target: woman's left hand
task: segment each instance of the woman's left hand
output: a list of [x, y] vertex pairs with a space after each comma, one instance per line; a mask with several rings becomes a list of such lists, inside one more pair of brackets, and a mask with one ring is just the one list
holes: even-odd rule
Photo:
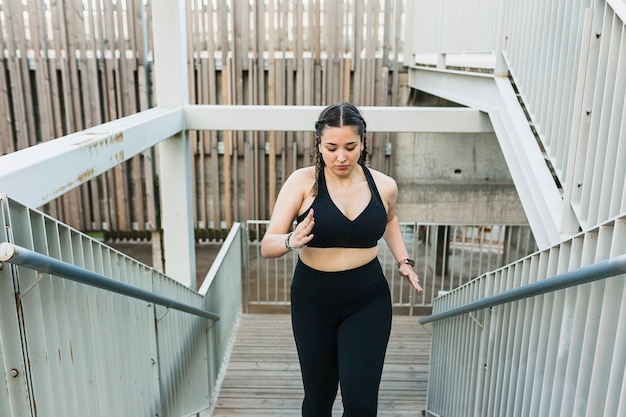
[[408, 279], [410, 283], [418, 292], [422, 292], [423, 290], [419, 283], [419, 278], [415, 271], [413, 270], [411, 266], [407, 264], [404, 264], [399, 267], [399, 271], [400, 275]]

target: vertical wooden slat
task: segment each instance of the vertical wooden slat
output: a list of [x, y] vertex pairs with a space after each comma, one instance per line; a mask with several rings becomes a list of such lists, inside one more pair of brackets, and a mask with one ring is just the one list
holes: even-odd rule
[[[314, 76], [314, 61], [311, 57], [303, 60], [303, 74], [304, 94], [303, 99], [304, 103], [310, 105], [315, 104], [315, 99], [313, 94], [315, 77]], [[314, 134], [309, 135], [305, 135], [303, 146], [303, 157], [306, 165], [311, 161], [315, 151], [314, 138]], [[313, 126], [314, 121], [312, 121]], [[310, 140], [306, 139], [310, 138]]]
[[[243, 67], [247, 57], [248, 51], [243, 48], [245, 35], [244, 29], [248, 27], [242, 23], [248, 19], [247, 6], [249, 2], [233, 1], [232, 3], [231, 18], [233, 34], [233, 41], [230, 47], [233, 59], [231, 67], [230, 84], [232, 99], [232, 103], [243, 103], [244, 80]], [[240, 199], [239, 174], [239, 155], [242, 154], [244, 137], [243, 132], [239, 131], [233, 132], [231, 145], [232, 153], [232, 163], [231, 168], [233, 175], [233, 200], [231, 220], [240, 218]]]
[[30, 20], [32, 49], [33, 53], [32, 60], [34, 64], [34, 80], [35, 78], [34, 92], [37, 96], [37, 114], [39, 118], [39, 130], [40, 134], [37, 140], [46, 141], [55, 137], [52, 125], [52, 119], [50, 101], [50, 94], [48, 87], [50, 84], [50, 79], [45, 61], [47, 60], [47, 52], [44, 47], [47, 43], [47, 31], [43, 30], [45, 11], [40, 10], [43, 6], [32, 1], [28, 6]]
[[[27, 66], [26, 51], [21, 40], [22, 36], [20, 30], [24, 25], [22, 17], [22, 6], [16, 2], [9, 2], [5, 4], [7, 12], [6, 17], [9, 24], [7, 30], [8, 36], [7, 43], [7, 47], [11, 53], [8, 62], [10, 77], [10, 90], [11, 100], [14, 111], [14, 130], [16, 133], [16, 149], [22, 149], [31, 145], [29, 137], [29, 124], [28, 117], [33, 115], [32, 108], [32, 102], [28, 99], [29, 95], [24, 93], [24, 74], [27, 73]], [[22, 58], [18, 58], [18, 51]]]
[[[287, 161], [288, 173], [290, 173], [297, 168], [297, 147], [296, 136], [294, 132], [286, 132], [286, 139], [288, 152], [287, 157]], [[294, 99], [294, 83], [295, 59], [290, 59], [286, 61], [287, 66], [286, 71], [286, 100], [285, 104], [290, 105], [294, 104], [293, 97]]]
[[[199, 103], [199, 92], [198, 85], [200, 82], [197, 77], [199, 54], [201, 48], [199, 44], [199, 24], [198, 19], [201, 13], [198, 9], [198, 5], [196, 1], [192, 0], [185, 3], [186, 13], [188, 23], [186, 27], [187, 51], [187, 72], [189, 103], [194, 104]], [[196, 131], [187, 131], [191, 145], [191, 160], [192, 195], [198, 196], [198, 177], [199, 138], [200, 132]], [[194, 230], [197, 226], [200, 214], [198, 213], [199, 205], [196, 203], [192, 205], [192, 215], [195, 222]]]
[[383, 67], [389, 67], [389, 62], [390, 48], [392, 48], [392, 39], [394, 27], [393, 26], [394, 21], [393, 20], [394, 17], [393, 12], [393, 0], [384, 0], [384, 9], [387, 13], [384, 13], [383, 34], [383, 42], [380, 48], [382, 51], [382, 63]]
[[[268, 64], [267, 105], [273, 105], [276, 103], [275, 80], [275, 64], [274, 23], [274, 1], [270, 0], [268, 6], [267, 15], [268, 13], [268, 25], [269, 41], [267, 46], [268, 52]], [[268, 160], [268, 176], [269, 184], [268, 191], [269, 207], [270, 215], [273, 211], [277, 193], [276, 184], [276, 172], [277, 168], [276, 161], [276, 132], [268, 132], [269, 151]]]
[[[256, 188], [256, 181], [258, 177], [255, 173], [257, 164], [256, 155], [256, 147], [255, 132], [247, 132], [245, 136], [244, 147], [244, 181], [245, 187], [244, 198], [246, 203], [245, 206], [247, 209], [245, 213], [247, 219], [257, 218], [258, 213], [258, 206]], [[247, 91], [248, 97], [252, 97], [254, 93], [254, 87], [253, 82], [254, 78], [253, 74], [249, 74], [249, 79], [250, 81], [247, 86]], [[251, 58], [248, 58], [247, 68], [251, 71], [253, 68], [253, 64]]]
[[117, 63], [116, 81], [120, 106], [120, 110], [117, 117], [123, 117], [131, 113], [131, 98], [129, 81], [134, 84], [134, 79], [130, 76], [133, 68], [129, 67], [129, 61], [127, 58], [127, 33], [125, 29], [125, 24], [129, 19], [125, 19], [124, 5], [118, 0], [114, 13], [117, 18], [117, 32], [116, 30], [117, 39], [116, 43], [119, 56], [115, 62]]
[[[153, 157], [152, 159], [153, 150], [149, 149], [142, 153], [141, 157], [144, 182], [143, 185], [145, 201], [145, 209], [142, 213], [144, 218], [137, 221], [144, 221], [139, 226], [141, 230], [156, 231], [156, 198], [154, 190], [154, 182]], [[148, 98], [146, 74], [142, 67], [137, 74], [139, 95], [139, 108], [142, 110], [148, 109]]]
[[[117, 119], [121, 108], [121, 99], [116, 93], [116, 86], [118, 85], [119, 67], [115, 54], [118, 41], [114, 27], [114, 12], [112, 8], [112, 4], [108, 2], [104, 2], [104, 29], [103, 36], [104, 45], [108, 45], [104, 50], [105, 55], [104, 64], [106, 83], [106, 89], [108, 97], [108, 108], [107, 121]], [[107, 172], [107, 185], [109, 197], [114, 199], [108, 202], [111, 215], [110, 221], [112, 230], [128, 230], [125, 217], [121, 205], [123, 197], [124, 183], [124, 174], [123, 176], [124, 165], [122, 164]]]
[[116, 80], [115, 76], [117, 72], [117, 61], [115, 58], [115, 49], [117, 42], [113, 21], [113, 12], [111, 2], [103, 2], [103, 21], [102, 46], [103, 62], [105, 74], [105, 87], [107, 98], [107, 102], [105, 107], [108, 111], [105, 121], [115, 120], [118, 116], [119, 100], [115, 93]]
[[[89, 90], [88, 95], [90, 99], [85, 105], [83, 111], [87, 114], [86, 118], [93, 126], [102, 123], [102, 113], [101, 100], [98, 85], [99, 87], [101, 78], [98, 69], [98, 63], [100, 60], [98, 56], [98, 39], [101, 35], [100, 30], [100, 21], [92, 2], [87, 2], [87, 6], [88, 24], [90, 37], [87, 41], [85, 48], [90, 51], [89, 59], [86, 60], [86, 66], [83, 70], [86, 74], [88, 81], [84, 88]], [[90, 182], [90, 200], [92, 227], [96, 230], [102, 229], [103, 220], [100, 201], [101, 201], [100, 192], [104, 176], [100, 176]]]
[[[267, 99], [267, 89], [265, 79], [265, 72], [263, 55], [267, 48], [265, 38], [267, 30], [265, 23], [265, 15], [266, 11], [265, 2], [256, 2], [256, 20], [257, 24], [256, 35], [256, 73], [255, 75], [257, 96], [254, 104], [261, 105], [268, 104]], [[257, 171], [259, 176], [258, 189], [265, 190], [267, 183], [272, 184], [272, 181], [268, 179], [267, 174], [268, 173], [265, 146], [268, 134], [265, 132], [258, 132], [256, 150], [258, 160]], [[269, 206], [271, 199], [268, 192], [260, 192], [259, 209], [260, 213], [271, 213]]]
[[365, 16], [364, 6], [363, 2], [355, 2], [354, 19], [354, 44], [352, 65], [353, 79], [352, 83], [353, 85], [353, 95], [352, 95], [354, 103], [364, 105], [362, 96], [364, 88], [362, 84], [362, 69], [361, 64], [362, 62], [360, 58], [363, 48], [364, 14]]
[[[210, 153], [210, 177], [212, 180], [209, 185], [209, 193], [212, 197], [210, 206], [212, 216], [209, 216], [212, 220], [209, 225], [215, 227], [220, 227], [220, 198], [221, 194], [220, 177], [220, 169], [218, 145], [218, 132], [210, 131], [208, 137], [210, 142], [207, 148]], [[209, 75], [208, 86], [209, 104], [217, 104], [218, 91], [216, 61], [216, 51], [214, 38], [219, 39], [219, 33], [213, 24], [213, 5], [210, 1], [207, 5], [207, 13], [209, 17], [206, 21], [206, 30], [207, 48], [208, 58], [207, 62]]]
[[[77, 94], [79, 101], [75, 104], [77, 113], [79, 114], [84, 129], [94, 125], [89, 108], [89, 103], [93, 101], [90, 95], [91, 91], [88, 86], [91, 81], [89, 77], [88, 63], [89, 59], [87, 55], [85, 31], [86, 23], [84, 20], [83, 6], [82, 2], [74, 2], [72, 6], [72, 12], [75, 16], [76, 24], [73, 40], [75, 44], [74, 49], [77, 51], [75, 75], [77, 84]], [[80, 186], [81, 230], [91, 226], [92, 222], [90, 192], [90, 184], [87, 183]], [[68, 49], [73, 49], [69, 46]]]
[[[228, 131], [225, 131], [223, 137], [224, 156], [223, 157], [224, 191], [224, 218], [227, 228], [230, 228], [232, 221], [232, 182], [231, 159], [231, 148], [232, 132]], [[231, 59], [227, 58], [223, 63], [222, 72], [222, 88], [223, 104], [230, 104], [232, 99], [229, 87], [230, 85], [229, 68], [232, 63]]]
[[73, 123], [72, 130], [76, 131], [84, 129], [80, 105], [80, 88], [78, 80], [78, 69], [76, 53], [79, 50], [78, 43], [79, 36], [83, 36], [84, 31], [82, 25], [82, 2], [74, 0], [67, 0], [63, 2], [64, 7], [62, 15], [62, 20], [64, 24], [62, 29], [63, 37], [61, 38], [67, 55], [67, 67], [65, 68], [67, 79], [66, 91], [70, 91], [66, 105], [71, 110]]
[[144, 64], [143, 53], [143, 36], [142, 29], [143, 21], [142, 12], [141, 12], [143, 0], [129, 0], [128, 7], [129, 12], [133, 18], [129, 18], [131, 27], [129, 29], [130, 44], [129, 49], [136, 53], [138, 66]]
[[212, 199], [212, 210], [213, 214], [212, 218], [213, 227], [219, 228], [221, 216], [220, 209], [221, 194], [220, 177], [219, 148], [218, 134], [210, 134], [211, 144], [211, 177], [213, 180], [211, 189]]
[[[132, 201], [132, 217], [138, 230], [144, 230], [145, 221], [144, 214], [144, 197], [143, 186], [144, 182], [142, 164], [142, 155], [138, 154], [133, 157], [130, 164], [131, 172]], [[127, 68], [129, 69], [127, 76], [129, 110], [129, 114], [135, 113], [141, 110], [141, 106], [137, 101], [137, 95], [135, 93], [138, 89], [135, 79], [137, 72], [136, 59], [132, 56], [127, 59], [128, 63]]]
[[233, 103], [238, 103], [242, 102], [243, 96], [243, 62], [247, 56], [247, 50], [244, 49], [244, 45], [248, 45], [246, 41], [244, 44], [244, 30], [247, 29], [247, 25], [242, 23], [247, 21], [247, 9], [243, 6], [249, 2], [243, 2], [239, 0], [232, 1], [231, 22], [233, 30], [233, 43], [231, 49], [233, 61], [231, 78], [233, 81], [230, 86], [233, 90]]
[[[198, 196], [196, 220], [199, 228], [207, 228], [207, 211], [206, 168], [206, 154], [205, 145], [208, 132], [198, 132], [198, 150], [196, 156], [197, 161], [196, 188], [196, 195]], [[209, 77], [206, 58], [200, 57], [197, 62], [198, 84], [199, 94], [198, 99], [201, 104], [208, 104], [208, 90], [207, 86]]]
[[[65, 124], [63, 134], [75, 131], [82, 126], [82, 120], [77, 112], [78, 94], [75, 73], [77, 69], [76, 62], [76, 53], [72, 30], [74, 26], [72, 18], [65, 16], [73, 6], [64, 2], [60, 2], [59, 6], [52, 9], [57, 12], [54, 20], [56, 24], [54, 34], [56, 38], [55, 49], [61, 83], [59, 90], [61, 99], [61, 110]], [[60, 198], [56, 203], [61, 205], [60, 210], [64, 217], [64, 221], [74, 227], [80, 228], [78, 220], [81, 207], [80, 195], [75, 189]]]
[[404, 2], [393, 0], [393, 9], [395, 18], [394, 25], [395, 30], [393, 33], [393, 37], [392, 41], [394, 46], [393, 51], [393, 75], [391, 93], [391, 105], [396, 106], [404, 105], [404, 103], [400, 103], [398, 100], [400, 96], [398, 93], [399, 85], [400, 66], [404, 64], [400, 60], [398, 51], [402, 37], [403, 30], [402, 25], [402, 17], [404, 13], [404, 9], [403, 8]]
[[342, 95], [341, 100], [345, 102], [350, 101], [351, 93], [351, 83], [352, 77], [351, 70], [351, 60], [347, 59], [343, 60], [342, 70], [343, 68], [343, 84]]
[[[0, 59], [0, 115], [1, 119], [0, 128], [0, 155], [6, 154], [15, 151], [14, 140], [12, 131], [13, 121], [9, 109], [9, 102], [10, 98], [9, 93], [9, 81], [6, 77], [8, 71], [8, 67], [5, 63], [5, 59]], [[3, 23], [0, 19], [0, 50], [4, 51], [6, 47], [6, 41], [4, 35]], [[0, 10], [4, 11], [4, 5], [0, 5]], [[10, 59], [11, 54], [9, 54]]]

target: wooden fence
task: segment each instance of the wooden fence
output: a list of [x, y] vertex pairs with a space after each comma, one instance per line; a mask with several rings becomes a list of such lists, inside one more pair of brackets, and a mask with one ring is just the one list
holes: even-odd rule
[[[187, 0], [190, 97], [192, 104], [321, 105], [347, 100], [362, 105], [401, 105], [400, 85], [402, 77], [402, 38], [405, 0], [326, 1], [322, 0]], [[153, 107], [151, 0], [63, 0], [0, 0], [0, 45], [5, 57], [0, 62], [0, 154], [4, 154]], [[193, 139], [195, 208], [196, 227], [203, 238], [209, 229], [228, 228], [233, 221], [268, 218], [274, 196], [286, 176], [294, 169], [310, 162], [313, 133], [303, 132], [189, 132]], [[46, 212], [80, 230], [138, 235], [159, 229], [158, 174], [155, 162], [157, 149], [151, 149], [43, 207]], [[384, 150], [390, 135], [370, 135], [368, 145], [374, 167], [385, 170], [388, 163]]]

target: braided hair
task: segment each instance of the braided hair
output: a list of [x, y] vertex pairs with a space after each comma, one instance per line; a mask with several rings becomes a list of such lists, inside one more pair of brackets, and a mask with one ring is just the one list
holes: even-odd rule
[[362, 151], [358, 163], [365, 166], [368, 153], [366, 143], [366, 123], [358, 109], [354, 104], [347, 102], [334, 104], [327, 107], [323, 110], [315, 124], [315, 153], [313, 157], [313, 162], [315, 166], [315, 181], [313, 189], [313, 195], [317, 195], [317, 186], [320, 172], [324, 166], [324, 162], [319, 147], [323, 130], [327, 127], [335, 127], [352, 126], [361, 138], [362, 144]]

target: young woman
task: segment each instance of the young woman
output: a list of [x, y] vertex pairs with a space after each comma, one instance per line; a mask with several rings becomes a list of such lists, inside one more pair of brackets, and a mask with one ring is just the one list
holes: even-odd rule
[[[291, 290], [292, 325], [299, 358], [305, 394], [301, 410], [304, 417], [330, 417], [340, 383], [345, 417], [361, 417], [376, 416], [380, 381], [391, 327], [392, 308], [389, 289], [377, 257], [379, 239], [384, 238], [398, 264], [399, 271], [417, 291], [422, 291], [402, 237], [396, 212], [397, 186], [393, 178], [365, 166], [367, 154], [366, 139], [366, 124], [358, 109], [349, 102], [328, 106], [321, 114], [315, 126], [317, 151], [315, 165], [297, 170], [286, 180], [278, 195], [270, 223], [262, 242], [261, 252], [264, 257], [275, 258], [297, 249], [299, 257], [295, 270]], [[290, 232], [295, 218], [298, 225]]]

